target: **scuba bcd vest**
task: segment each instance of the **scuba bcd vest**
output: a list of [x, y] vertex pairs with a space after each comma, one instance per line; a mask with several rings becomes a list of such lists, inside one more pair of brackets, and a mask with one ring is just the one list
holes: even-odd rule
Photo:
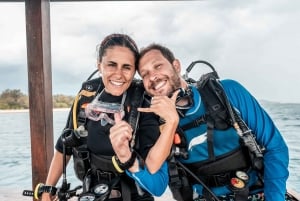
[[[74, 129], [75, 133], [82, 132], [81, 130], [86, 122], [86, 118], [85, 109], [86, 105], [91, 102], [94, 98], [97, 92], [101, 91], [104, 88], [101, 77], [89, 80], [88, 80], [82, 84], [82, 88], [76, 97], [70, 113], [67, 125], [69, 129], [70, 128]], [[136, 109], [141, 106], [143, 100], [144, 92], [143, 83], [139, 80], [133, 80], [131, 85], [128, 90], [127, 95], [124, 106], [128, 111], [126, 111], [125, 119], [126, 119], [133, 129], [133, 138], [131, 142], [131, 148], [137, 148], [138, 146], [135, 133], [137, 129], [138, 125], [139, 113]], [[90, 167], [89, 160], [91, 156], [91, 153], [87, 153], [86, 144], [84, 141], [80, 146], [73, 146], [73, 157], [75, 172], [78, 178], [82, 180], [85, 174]], [[104, 169], [111, 169], [111, 164], [105, 164], [105, 160], [100, 163], [104, 165]], [[108, 163], [111, 163], [111, 160], [108, 160]]]
[[[65, 129], [65, 134], [62, 135], [64, 145], [68, 144], [72, 146], [66, 147], [71, 150], [73, 158], [73, 164], [76, 176], [83, 182], [83, 193], [89, 192], [91, 187], [89, 183], [90, 181], [91, 174], [95, 174], [99, 175], [99, 171], [96, 169], [100, 169], [102, 176], [108, 179], [108, 183], [109, 189], [112, 189], [118, 182], [121, 186], [122, 191], [121, 195], [124, 201], [130, 199], [132, 186], [127, 184], [126, 180], [120, 179], [125, 177], [115, 169], [112, 163], [111, 157], [97, 155], [90, 152], [87, 148], [86, 138], [88, 134], [87, 130], [85, 130], [85, 126], [87, 119], [85, 112], [86, 105], [92, 101], [98, 92], [102, 91], [104, 87], [101, 77], [93, 79], [89, 79], [98, 71], [95, 71], [88, 80], [83, 83], [81, 88], [72, 105]], [[138, 121], [140, 113], [136, 110], [143, 103], [144, 91], [142, 81], [134, 79], [131, 84], [128, 90], [124, 105], [125, 115], [126, 121], [130, 124], [133, 129], [133, 136], [130, 145], [132, 149], [138, 149], [139, 146], [136, 132], [138, 125]], [[106, 177], [111, 175], [113, 177]]]
[[[205, 107], [205, 115], [198, 118], [182, 126], [177, 128], [177, 134], [179, 134], [182, 139], [180, 144], [174, 144], [169, 159], [169, 171], [170, 179], [169, 186], [174, 198], [179, 201], [183, 201], [192, 200], [193, 193], [191, 187], [191, 180], [193, 184], [200, 183], [208, 193], [210, 197], [215, 197], [213, 199], [218, 200], [210, 190], [209, 187], [213, 187], [218, 179], [217, 177], [206, 179], [198, 175], [212, 175], [224, 172], [228, 172], [236, 168], [244, 168], [250, 166], [254, 169], [263, 172], [263, 156], [261, 147], [257, 143], [253, 134], [230, 103], [219, 80], [219, 77], [213, 66], [209, 63], [205, 61], [200, 60], [191, 63], [183, 77], [189, 85], [195, 86], [198, 90]], [[200, 126], [202, 124], [206, 124], [207, 128], [207, 142], [208, 160], [204, 163], [194, 164], [194, 166], [184, 165], [178, 160], [180, 158], [185, 159], [188, 157], [187, 153], [187, 144], [184, 132], [187, 130]], [[224, 130], [229, 128], [234, 127], [240, 138], [241, 149], [235, 151], [229, 156], [217, 159], [214, 153], [213, 129]], [[197, 62], [205, 64], [211, 68], [212, 72], [207, 73], [202, 75], [198, 81], [188, 77], [188, 74]], [[209, 180], [215, 180], [212, 182]]]

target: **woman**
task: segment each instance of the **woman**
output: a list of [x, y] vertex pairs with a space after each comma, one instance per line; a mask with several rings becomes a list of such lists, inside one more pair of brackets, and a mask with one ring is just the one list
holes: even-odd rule
[[[159, 196], [165, 191], [168, 183], [168, 176], [166, 163], [159, 167], [155, 166], [151, 166], [151, 159], [155, 156], [149, 152], [150, 148], [154, 145], [160, 134], [158, 117], [152, 113], [141, 113], [139, 119], [138, 125], [136, 130], [127, 122], [130, 108], [130, 98], [134, 95], [132, 82], [135, 74], [138, 58], [138, 49], [135, 43], [129, 36], [122, 34], [111, 34], [106, 37], [99, 46], [98, 55], [98, 69], [101, 75], [103, 86], [99, 85], [98, 89], [93, 97], [93, 101], [87, 104], [82, 104], [80, 108], [84, 108], [86, 117], [81, 128], [88, 133], [86, 140], [87, 149], [89, 152], [90, 169], [84, 176], [83, 195], [91, 192], [98, 194], [95, 200], [154, 200], [152, 195]], [[65, 135], [58, 139], [45, 186], [55, 186], [62, 173], [63, 161], [63, 144], [66, 143]], [[51, 200], [51, 194], [45, 192], [41, 195], [43, 201]], [[65, 149], [69, 159], [72, 154], [72, 149]], [[147, 191], [142, 191], [136, 184], [137, 183]], [[75, 131], [75, 128], [71, 126], [69, 130]], [[168, 124], [165, 127], [174, 127]], [[146, 106], [144, 102], [141, 106]]]

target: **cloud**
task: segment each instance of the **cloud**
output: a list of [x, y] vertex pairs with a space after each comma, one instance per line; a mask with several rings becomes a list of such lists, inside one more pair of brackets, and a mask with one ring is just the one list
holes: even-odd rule
[[[62, 93], [73, 95], [77, 92], [81, 82], [85, 80], [96, 67], [96, 47], [106, 35], [116, 31], [132, 35], [140, 48], [154, 41], [168, 46], [181, 61], [184, 70], [192, 61], [202, 59], [211, 62], [216, 68], [222, 78], [231, 78], [240, 81], [256, 98], [284, 102], [300, 102], [300, 93], [289, 93], [296, 90], [300, 83], [298, 77], [300, 73], [298, 52], [300, 47], [299, 29], [300, 17], [300, 2], [290, 0], [288, 4], [285, 0], [247, 1], [235, 0], [233, 1], [218, 0], [214, 1], [128, 1], [76, 2], [50, 2], [53, 87], [53, 94]], [[0, 67], [1, 91], [13, 85], [8, 81], [13, 80], [14, 86], [27, 92], [26, 68], [26, 44], [25, 11], [24, 3], [0, 3], [0, 10]], [[198, 68], [190, 74], [196, 76]], [[14, 73], [10, 73], [8, 69], [14, 69]], [[15, 77], [7, 78], [14, 75]]]

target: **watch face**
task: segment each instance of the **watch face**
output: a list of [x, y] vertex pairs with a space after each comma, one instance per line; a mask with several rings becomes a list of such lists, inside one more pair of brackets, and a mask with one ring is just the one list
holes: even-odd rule
[[95, 200], [95, 196], [92, 194], [87, 194], [80, 196], [81, 197], [77, 200], [82, 201], [94, 201]]
[[236, 175], [238, 178], [243, 180], [244, 181], [248, 181], [249, 177], [248, 176], [245, 172], [241, 171], [237, 171], [236, 174]]

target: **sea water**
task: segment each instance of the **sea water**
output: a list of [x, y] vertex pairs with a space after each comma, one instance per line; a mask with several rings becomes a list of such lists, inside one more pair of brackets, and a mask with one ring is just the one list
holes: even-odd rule
[[[1, 138], [0, 143], [0, 195], [7, 200], [6, 201], [10, 200], [11, 194], [19, 194], [21, 197], [23, 189], [31, 189], [32, 181], [30, 132], [29, 111], [10, 111], [8, 112], [0, 112], [0, 134]], [[300, 134], [300, 104], [275, 103], [271, 102], [261, 101], [261, 103], [265, 109], [273, 119], [276, 125], [281, 132], [289, 148], [290, 160], [289, 167], [290, 175], [287, 184], [288, 188], [294, 189], [295, 191], [300, 192], [300, 146], [299, 148], [300, 138], [298, 135]], [[68, 110], [54, 110], [53, 114], [54, 138], [55, 143], [65, 125], [68, 114]], [[81, 184], [74, 175], [72, 164], [69, 164], [67, 171], [67, 181], [71, 183], [71, 188]], [[167, 193], [171, 193], [168, 190]], [[23, 200], [28, 200], [24, 198]]]

